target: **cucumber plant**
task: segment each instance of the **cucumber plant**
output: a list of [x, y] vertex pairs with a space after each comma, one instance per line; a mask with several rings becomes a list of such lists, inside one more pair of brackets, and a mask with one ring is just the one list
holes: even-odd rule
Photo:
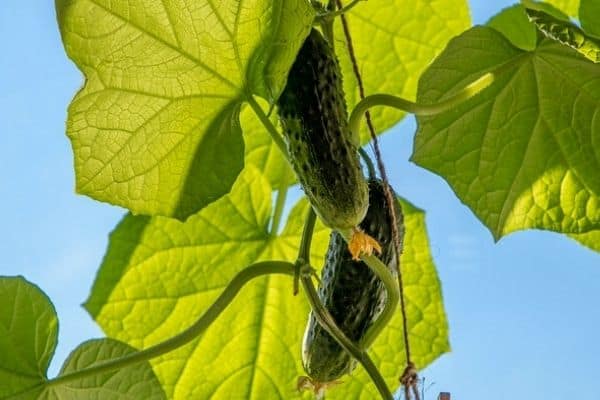
[[[600, 107], [599, 50], [595, 27], [600, 20], [589, 0], [581, 0], [580, 27], [551, 5], [526, 1], [501, 14], [486, 27], [468, 28], [467, 7], [463, 0], [441, 0], [442, 6], [457, 12], [452, 24], [427, 7], [437, 7], [424, 0], [417, 1], [424, 15], [401, 15], [416, 2], [378, 0], [324, 3], [309, 0], [199, 1], [140, 0], [133, 2], [56, 0], [57, 17], [66, 52], [86, 76], [86, 82], [69, 107], [67, 130], [74, 152], [77, 190], [98, 200], [125, 207], [131, 211], [116, 228], [85, 307], [108, 337], [83, 343], [69, 356], [57, 378], [45, 376], [56, 341], [57, 317], [47, 296], [22, 278], [0, 277], [3, 328], [0, 356], [0, 399], [77, 398], [134, 398], [138, 399], [303, 398], [295, 382], [310, 387], [330, 398], [359, 398], [363, 392], [389, 400], [400, 377], [407, 398], [417, 372], [449, 349], [439, 281], [428, 250], [422, 212], [403, 199], [396, 213], [390, 211], [384, 183], [374, 183], [376, 171], [363, 147], [370, 139], [360, 121], [368, 110], [373, 133], [382, 133], [409, 112], [418, 116], [413, 162], [445, 178], [458, 196], [490, 230], [496, 240], [514, 231], [533, 228], [561, 232], [600, 252], [600, 133], [596, 117]], [[381, 52], [371, 51], [383, 34], [397, 37], [414, 34], [424, 46], [415, 50], [403, 76], [388, 76]], [[357, 224], [379, 241], [381, 255], [349, 254], [346, 244]], [[280, 228], [293, 170], [308, 195], [292, 209], [284, 229]], [[428, 301], [403, 296], [404, 283], [394, 280], [394, 263], [400, 263], [399, 276], [419, 276], [412, 288]], [[409, 349], [419, 318], [436, 328], [423, 346]], [[388, 13], [387, 30], [374, 33], [365, 20]], [[395, 225], [406, 246], [396, 254], [390, 231]], [[438, 26], [434, 33], [412, 29], [416, 21]], [[304, 297], [294, 297], [293, 275], [301, 281]], [[319, 292], [313, 283], [326, 254]], [[372, 181], [368, 186], [359, 157], [359, 151]], [[301, 351], [302, 333], [308, 323], [304, 355]], [[428, 255], [416, 262], [415, 250]], [[270, 112], [276, 107], [280, 125]], [[339, 379], [352, 381], [328, 387]], [[402, 58], [395, 48], [388, 53]], [[271, 193], [278, 193], [272, 208]]]

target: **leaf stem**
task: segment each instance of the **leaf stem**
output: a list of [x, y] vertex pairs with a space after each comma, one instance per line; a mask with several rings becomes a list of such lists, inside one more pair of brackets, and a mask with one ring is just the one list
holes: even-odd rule
[[310, 263], [310, 251], [314, 229], [316, 222], [316, 214], [311, 206], [309, 206], [309, 210], [306, 218], [303, 231], [300, 245], [297, 259], [305, 263]]
[[284, 207], [285, 205], [288, 190], [287, 185], [282, 185], [277, 192], [277, 195], [275, 207], [270, 230], [270, 236], [273, 237], [277, 236], [279, 229]]
[[370, 179], [374, 179], [376, 178], [376, 174], [374, 165], [372, 160], [366, 151], [363, 147], [358, 147], [358, 151], [366, 165]]
[[368, 1], [366, 0], [354, 0], [342, 8], [337, 10], [333, 11], [326, 12], [321, 14], [317, 14], [316, 18], [318, 22], [319, 21], [323, 19], [328, 19], [337, 17], [348, 12], [362, 1]]
[[421, 104], [388, 94], [376, 94], [370, 95], [361, 100], [354, 108], [349, 119], [349, 126], [354, 140], [359, 144], [359, 130], [361, 117], [367, 110], [375, 106], [387, 106], [399, 109], [416, 115], [427, 116], [434, 115], [451, 109], [481, 92], [490, 86], [499, 76], [507, 71], [520, 62], [523, 56], [520, 56], [486, 73], [457, 92], [449, 97], [436, 103], [430, 104]]
[[297, 265], [302, 263], [301, 267], [306, 269], [300, 275], [300, 277], [304, 291], [311, 305], [312, 310], [318, 322], [340, 345], [346, 351], [360, 363], [365, 369], [380, 393], [383, 399], [389, 400], [393, 400], [393, 397], [383, 378], [378, 370], [365, 350], [368, 346], [362, 347], [358, 346], [351, 341], [337, 325], [333, 317], [322, 303], [311, 279], [310, 250], [314, 228], [316, 221], [316, 215], [311, 206], [306, 219], [299, 251], [298, 256]]
[[299, 280], [302, 266], [308, 264], [310, 265], [310, 251], [314, 229], [316, 222], [316, 214], [313, 208], [309, 204], [309, 211], [308, 211], [303, 230], [302, 236], [295, 267], [296, 267], [294, 278], [294, 296], [298, 293]]
[[278, 147], [284, 156], [284, 158], [290, 162], [286, 144], [282, 137], [268, 117], [260, 106], [256, 101], [253, 96], [248, 96], [246, 99], [253, 110], [270, 135], [272, 139]]
[[270, 274], [277, 274], [294, 275], [294, 264], [281, 261], [269, 261], [254, 264], [244, 269], [237, 274], [214, 302], [194, 324], [184, 331], [173, 337], [146, 349], [129, 354], [123, 357], [111, 360], [68, 374], [57, 377], [46, 382], [45, 386], [49, 387], [70, 382], [75, 380], [125, 367], [163, 355], [188, 343], [203, 333], [231, 302], [245, 284], [254, 278]]

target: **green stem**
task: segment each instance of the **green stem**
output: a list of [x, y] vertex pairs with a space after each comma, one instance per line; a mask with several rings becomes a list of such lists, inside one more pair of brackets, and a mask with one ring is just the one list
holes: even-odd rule
[[68, 374], [57, 377], [48, 381], [45, 385], [48, 387], [66, 383], [86, 377], [130, 366], [163, 355], [180, 347], [190, 342], [206, 330], [210, 325], [232, 301], [244, 285], [254, 278], [270, 274], [277, 274], [294, 275], [294, 265], [288, 262], [278, 261], [269, 261], [254, 264], [239, 272], [231, 281], [215, 301], [193, 325], [181, 333], [165, 341], [143, 350], [129, 354], [123, 357], [111, 360]]
[[319, 21], [323, 19], [332, 19], [348, 12], [357, 5], [361, 2], [367, 0], [353, 0], [352, 2], [340, 9], [333, 11], [331, 11], [317, 15], [317, 21]]
[[358, 151], [367, 166], [368, 173], [370, 179], [374, 179], [376, 178], [376, 174], [375, 169], [373, 162], [370, 157], [367, 153], [365, 149], [362, 147], [358, 147]]
[[281, 188], [278, 190], [276, 202], [270, 231], [270, 236], [273, 237], [277, 236], [286, 200], [288, 190], [287, 186]]
[[337, 325], [334, 319], [321, 301], [311, 279], [310, 272], [308, 272], [313, 270], [310, 266], [310, 250], [314, 228], [316, 221], [316, 214], [311, 207], [306, 219], [299, 251], [297, 263], [304, 263], [303, 267], [308, 269], [307, 273], [301, 274], [302, 285], [305, 292], [311, 305], [312, 310], [318, 322], [340, 345], [346, 351], [360, 363], [365, 369], [371, 378], [383, 398], [391, 400], [394, 398], [379, 371], [365, 351], [366, 347], [361, 348], [353, 343]]
[[270, 135], [272, 139], [278, 147], [288, 162], [290, 162], [286, 144], [281, 135], [277, 130], [260, 106], [252, 96], [248, 96], [247, 100], [249, 104], [261, 122], [267, 130]]
[[296, 269], [294, 277], [294, 295], [298, 294], [298, 289], [301, 269], [303, 265], [310, 264], [310, 251], [314, 229], [316, 222], [316, 215], [312, 206], [309, 206], [309, 211], [308, 211], [304, 226], [296, 263]]
[[303, 263], [310, 263], [310, 251], [314, 229], [316, 222], [316, 214], [311, 206], [309, 206], [309, 210], [306, 218], [303, 231], [300, 245], [297, 260]]
[[333, 19], [328, 19], [324, 18], [316, 21], [320, 24], [323, 34], [326, 40], [333, 51], [335, 51], [334, 31], [333, 24]]
[[521, 56], [501, 65], [494, 70], [486, 73], [459, 91], [448, 98], [437, 103], [429, 104], [419, 104], [402, 98], [387, 94], [375, 94], [366, 97], [359, 102], [352, 111], [349, 121], [349, 126], [355, 141], [359, 136], [360, 121], [364, 113], [369, 109], [375, 106], [387, 106], [399, 109], [416, 115], [427, 116], [434, 115], [451, 109], [474, 96], [490, 86], [499, 76], [512, 68], [523, 60], [523, 56]]

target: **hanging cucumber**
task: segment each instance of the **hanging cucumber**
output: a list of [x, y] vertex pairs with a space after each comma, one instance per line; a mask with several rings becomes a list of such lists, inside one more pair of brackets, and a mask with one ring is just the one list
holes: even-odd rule
[[[387, 296], [383, 283], [363, 261], [354, 261], [340, 233], [333, 232], [331, 236], [319, 288], [319, 297], [338, 325], [348, 338], [362, 347], [361, 341], [368, 329], [382, 312]], [[325, 329], [321, 327], [311, 311], [304, 337], [302, 356], [304, 368], [315, 388], [336, 380], [345, 374], [350, 373], [355, 367], [354, 361]], [[382, 245], [382, 251], [378, 258], [386, 265], [392, 274], [396, 275], [396, 261], [391, 222], [391, 214], [387, 204], [383, 184], [380, 180], [369, 180], [369, 206], [367, 214], [360, 226], [367, 234], [375, 238]], [[402, 243], [404, 232], [403, 216], [399, 203], [394, 201], [398, 232]]]
[[322, 221], [331, 228], [338, 230], [349, 230], [355, 228], [364, 217], [368, 206], [368, 190], [366, 181], [363, 176], [356, 146], [352, 142], [339, 64], [333, 51], [319, 31], [313, 29], [301, 48], [289, 74], [287, 84], [278, 101], [278, 111], [293, 168], [309, 200]]

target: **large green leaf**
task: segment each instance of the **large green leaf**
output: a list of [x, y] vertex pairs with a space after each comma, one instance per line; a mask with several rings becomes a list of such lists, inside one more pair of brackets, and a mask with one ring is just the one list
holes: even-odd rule
[[314, 9], [304, 0], [201, 1], [149, 0], [118, 1], [100, 0], [56, 0], [57, 14], [65, 49], [86, 76], [86, 83], [69, 108], [67, 131], [73, 145], [78, 191], [100, 200], [126, 207], [135, 213], [166, 215], [183, 219], [228, 192], [243, 166], [243, 144], [238, 117], [240, 106], [250, 95], [257, 94], [273, 102], [281, 91], [289, 68], [312, 23]]
[[475, 27], [452, 41], [448, 47], [421, 78], [418, 98], [421, 103], [431, 103], [450, 95], [484, 73], [501, 65], [508, 69], [492, 86], [479, 95], [447, 112], [431, 117], [418, 118], [419, 125], [412, 159], [418, 164], [444, 177], [461, 200], [468, 205], [492, 232], [496, 239], [513, 231], [529, 228], [537, 228], [580, 234], [600, 227], [600, 148], [600, 130], [596, 129], [600, 106], [600, 66], [592, 63], [569, 48], [550, 40], [543, 40], [533, 52], [525, 52], [514, 47], [494, 29]]
[[[358, 67], [363, 79], [366, 94], [387, 93], [412, 99], [416, 97], [418, 78], [435, 56], [441, 52], [449, 39], [471, 26], [467, 1], [460, 0], [370, 0], [359, 4], [347, 14], [348, 22], [358, 63]], [[344, 78], [344, 87], [349, 110], [360, 100], [357, 83], [346, 47], [345, 37], [338, 17], [335, 28], [336, 52], [339, 56]], [[370, 110], [377, 132], [383, 132], [398, 122], [405, 114], [397, 110], [379, 107]], [[364, 126], [361, 135], [364, 143], [370, 137]]]
[[[230, 193], [182, 223], [171, 219], [127, 216], [111, 236], [111, 244], [86, 307], [110, 337], [119, 338], [137, 346], [145, 347], [169, 337], [192, 323], [215, 298], [237, 272], [255, 261], [275, 259], [293, 260], [301, 231], [306, 204], [294, 210], [289, 224], [279, 237], [270, 236], [268, 229], [271, 212], [270, 201], [271, 189], [268, 183], [253, 167], [245, 169]], [[257, 280], [244, 289], [228, 310], [224, 312], [202, 338], [154, 362], [154, 368], [170, 398], [263, 398], [264, 393], [280, 393], [281, 399], [295, 396], [294, 384], [300, 365], [292, 350], [302, 337], [302, 329], [288, 329], [292, 326], [303, 327], [309, 309], [303, 298], [292, 296], [291, 279], [280, 277], [268, 277]], [[322, 254], [328, 233], [321, 228], [315, 250]]]
[[[271, 187], [255, 168], [248, 167], [240, 176], [230, 193], [182, 223], [171, 219], [127, 216], [111, 235], [109, 248], [89, 299], [85, 306], [108, 335], [140, 347], [146, 347], [161, 341], [186, 328], [210, 305], [236, 273], [252, 263], [263, 260], [295, 260], [308, 204], [304, 200], [292, 210], [285, 228], [279, 236], [269, 233]], [[202, 336], [185, 346], [153, 362], [154, 368], [170, 399], [206, 398], [217, 399], [294, 399], [300, 397], [295, 387], [297, 377], [303, 373], [300, 360], [302, 338], [309, 308], [304, 296], [292, 297], [292, 283], [289, 277], [268, 277], [257, 279], [248, 285]], [[409, 208], [407, 215], [408, 237], [403, 261], [408, 279], [409, 313], [415, 356], [422, 367], [447, 350], [447, 331], [438, 281], [427, 247], [422, 214]], [[374, 348], [378, 366], [382, 368], [388, 381], [395, 386], [403, 367], [400, 330], [392, 328], [386, 331]], [[345, 398], [346, 393], [374, 392], [373, 388], [361, 371], [352, 378], [352, 384], [332, 391], [332, 398]], [[321, 264], [330, 232], [319, 225], [315, 235], [311, 262], [316, 266]]]
[[599, 38], [600, 38], [600, 2], [597, 0], [581, 0], [579, 11], [579, 16], [581, 23], [582, 27], [586, 32]]
[[[110, 371], [61, 382], [54, 383], [46, 377], [48, 365], [55, 349], [58, 330], [58, 322], [55, 310], [51, 302], [41, 290], [21, 277], [0, 277], [0, 367], [0, 399], [21, 400], [88, 400], [103, 399], [126, 400], [161, 400], [166, 397], [150, 366], [147, 362]], [[72, 352], [59, 373], [59, 378], [90, 367], [107, 360], [117, 358], [135, 351], [130, 346], [112, 339], [99, 339], [85, 342]]]

